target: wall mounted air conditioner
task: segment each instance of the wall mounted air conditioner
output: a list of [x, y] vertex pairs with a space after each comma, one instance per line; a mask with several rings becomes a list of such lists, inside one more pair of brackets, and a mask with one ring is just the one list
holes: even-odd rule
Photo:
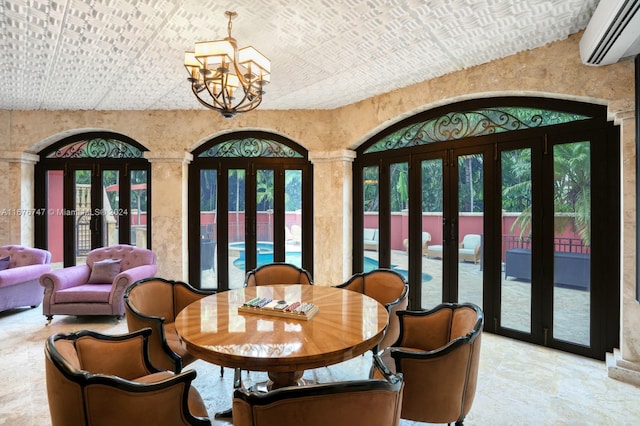
[[613, 64], [622, 59], [640, 54], [640, 0], [601, 0], [598, 5], [579, 43], [581, 57], [584, 64], [595, 66]]

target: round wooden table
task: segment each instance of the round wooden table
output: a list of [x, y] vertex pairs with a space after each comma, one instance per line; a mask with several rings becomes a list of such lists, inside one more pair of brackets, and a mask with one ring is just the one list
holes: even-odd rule
[[[221, 366], [257, 371], [267, 371], [273, 388], [296, 384], [305, 370], [335, 364], [362, 354], [373, 347], [382, 337], [388, 321], [387, 309], [374, 299], [353, 291], [318, 285], [276, 285], [244, 288], [222, 292], [206, 297], [187, 306], [176, 318], [175, 325], [178, 333], [185, 343], [189, 352], [199, 358]], [[296, 301], [310, 303], [319, 306], [318, 312], [308, 320], [265, 315], [257, 313], [238, 312], [238, 307], [255, 297], [266, 297], [291, 303]]]

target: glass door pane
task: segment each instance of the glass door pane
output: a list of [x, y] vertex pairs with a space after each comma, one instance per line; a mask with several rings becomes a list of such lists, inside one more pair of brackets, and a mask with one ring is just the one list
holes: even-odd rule
[[409, 218], [408, 213], [409, 192], [408, 191], [408, 162], [390, 164], [390, 174], [389, 198], [391, 207], [390, 210], [390, 245], [391, 261], [390, 268], [395, 270], [408, 279], [408, 259], [406, 251], [403, 245], [404, 241], [408, 241]]
[[422, 294], [421, 309], [431, 309], [443, 301], [443, 267], [442, 258], [443, 204], [443, 163], [441, 159], [421, 161], [421, 230], [422, 245], [421, 258]]
[[258, 169], [256, 173], [256, 233], [256, 251], [257, 267], [274, 262], [274, 171]]
[[218, 278], [216, 265], [217, 223], [218, 185], [216, 169], [204, 169], [200, 171], [200, 213], [199, 217], [200, 221], [199, 225], [200, 233], [200, 288], [207, 289], [216, 289], [218, 286]]
[[364, 213], [363, 222], [364, 228], [363, 235], [364, 239], [363, 244], [363, 271], [366, 272], [378, 268], [379, 219], [380, 200], [379, 193], [379, 166], [369, 166], [363, 168], [363, 201]]
[[457, 226], [459, 239], [458, 244], [458, 301], [475, 303], [482, 308], [483, 285], [482, 262], [482, 238], [484, 226], [484, 194], [483, 190], [484, 180], [484, 159], [483, 154], [473, 154], [471, 155], [463, 155], [458, 157], [458, 211]]
[[590, 345], [591, 296], [590, 292], [591, 228], [591, 158], [589, 142], [578, 142], [553, 146], [554, 179], [554, 250], [553, 338], [587, 346]]
[[501, 313], [500, 326], [531, 334], [532, 289], [531, 284], [531, 253], [532, 198], [531, 175], [532, 163], [531, 148], [505, 151], [501, 152], [501, 181], [502, 213], [501, 222], [502, 246], [501, 253], [502, 271], [500, 309]]
[[58, 269], [64, 267], [64, 235], [63, 237], [65, 211], [63, 203], [64, 185], [64, 172], [61, 170], [50, 170], [46, 172], [46, 202], [47, 212], [46, 216], [47, 226], [47, 248], [51, 253], [51, 263], [52, 269]]
[[245, 169], [229, 169], [228, 174], [228, 246], [229, 254], [228, 258], [229, 264], [229, 289], [240, 288], [244, 285], [244, 278], [247, 271], [246, 267], [245, 236]]
[[302, 267], [302, 170], [285, 170], [285, 189], [284, 193], [285, 199], [285, 262]]
[[74, 223], [74, 234], [75, 250], [74, 257], [76, 265], [85, 263], [87, 253], [92, 249], [92, 231], [91, 226], [93, 225], [92, 218], [91, 177], [91, 170], [75, 170], [73, 183], [74, 205], [70, 210], [76, 214], [73, 215]]
[[101, 190], [102, 204], [102, 209], [94, 212], [102, 216], [101, 220], [102, 226], [100, 240], [100, 246], [109, 246], [118, 244], [119, 238], [118, 234], [120, 225], [119, 221], [122, 215], [120, 209], [120, 197], [119, 172], [116, 170], [104, 170], [102, 173], [102, 186]]
[[130, 223], [130, 240], [132, 245], [143, 248], [147, 248], [148, 234], [147, 195], [148, 197], [147, 186], [147, 170], [133, 170], [130, 175], [130, 207], [129, 211]]

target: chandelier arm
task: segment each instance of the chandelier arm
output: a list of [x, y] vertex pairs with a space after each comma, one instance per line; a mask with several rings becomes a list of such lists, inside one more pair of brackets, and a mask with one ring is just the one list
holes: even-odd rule
[[209, 78], [203, 77], [203, 84], [212, 101], [211, 104], [205, 101], [200, 97], [200, 92], [195, 89], [196, 85], [195, 83], [192, 83], [192, 89], [194, 93], [202, 105], [207, 106], [207, 107], [211, 109], [228, 109], [227, 105], [220, 102], [215, 94], [211, 92], [209, 84], [207, 84], [207, 80], [214, 80], [218, 78], [218, 76], [222, 76], [222, 73], [216, 72], [213, 77]]

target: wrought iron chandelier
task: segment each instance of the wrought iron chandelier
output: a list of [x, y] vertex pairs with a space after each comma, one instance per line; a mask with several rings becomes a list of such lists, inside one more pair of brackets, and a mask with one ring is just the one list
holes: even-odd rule
[[218, 111], [226, 118], [233, 118], [236, 114], [251, 111], [260, 105], [264, 92], [263, 88], [270, 80], [270, 60], [251, 46], [238, 49], [236, 40], [231, 36], [232, 20], [237, 16], [236, 12], [226, 11], [225, 14], [228, 18], [228, 36], [222, 40], [196, 42], [194, 51], [185, 52], [184, 66], [189, 73], [192, 90], [199, 102], [206, 107]]

